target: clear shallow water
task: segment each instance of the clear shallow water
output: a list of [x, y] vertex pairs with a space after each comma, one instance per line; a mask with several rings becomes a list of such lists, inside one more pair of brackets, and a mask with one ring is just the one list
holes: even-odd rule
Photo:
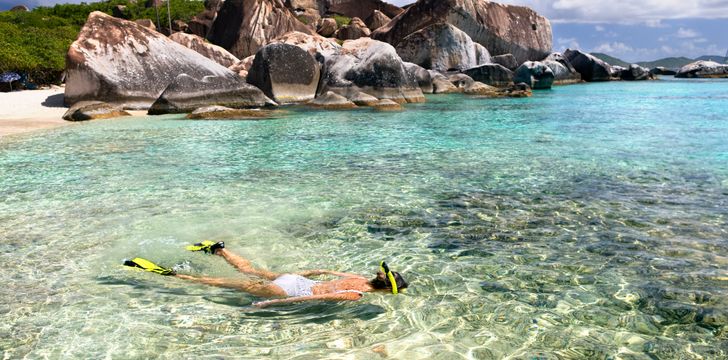
[[[24, 136], [0, 139], [0, 264], [4, 270], [0, 292], [0, 346], [6, 358], [134, 358], [261, 357], [313, 359], [325, 357], [375, 358], [674, 359], [716, 359], [728, 357], [728, 81], [664, 81], [645, 83], [609, 83], [561, 87], [524, 99], [483, 100], [458, 96], [436, 96], [401, 113], [292, 111], [278, 120], [259, 122], [188, 122], [169, 117], [100, 121]], [[222, 259], [184, 252], [183, 245], [203, 239], [224, 240], [229, 248], [274, 271], [326, 268], [372, 274], [381, 258], [406, 275], [412, 284], [403, 296], [367, 295], [360, 303], [310, 304], [262, 310], [249, 307], [257, 299], [234, 291], [200, 286], [120, 267], [121, 259], [140, 255], [165, 265], [185, 264], [188, 273], [239, 277]]]

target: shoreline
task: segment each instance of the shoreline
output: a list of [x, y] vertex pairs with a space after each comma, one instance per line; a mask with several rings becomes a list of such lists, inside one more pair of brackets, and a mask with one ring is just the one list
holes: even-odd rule
[[0, 93], [0, 103], [8, 105], [0, 107], [0, 138], [12, 135], [27, 133], [45, 129], [50, 129], [68, 125], [72, 123], [62, 119], [63, 114], [68, 110], [63, 101], [64, 87], [55, 86], [49, 89], [16, 91], [8, 93]]

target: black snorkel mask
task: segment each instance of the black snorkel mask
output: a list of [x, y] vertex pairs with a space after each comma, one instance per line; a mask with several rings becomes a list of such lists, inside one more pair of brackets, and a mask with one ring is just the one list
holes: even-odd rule
[[393, 274], [390, 270], [386, 263], [383, 260], [380, 264], [380, 270], [386, 275], [389, 280], [392, 287], [392, 293], [396, 295], [397, 293], [398, 295], [398, 290], [394, 275]]

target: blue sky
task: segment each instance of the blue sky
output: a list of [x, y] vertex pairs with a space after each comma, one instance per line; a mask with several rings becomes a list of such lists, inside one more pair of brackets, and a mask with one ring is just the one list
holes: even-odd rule
[[[591, 52], [604, 52], [631, 62], [652, 60], [673, 56], [684, 56], [692, 58], [704, 55], [724, 55], [728, 49], [728, 0], [612, 0], [608, 1], [592, 0], [502, 0], [498, 2], [527, 6], [531, 7], [552, 21], [555, 51], [562, 51], [568, 47], [577, 48]], [[15, 5], [24, 3], [30, 7], [41, 5], [50, 5], [60, 2], [79, 2], [59, 0], [0, 0], [0, 10], [7, 9]], [[415, 2], [411, 0], [389, 0], [392, 4], [401, 5]]]

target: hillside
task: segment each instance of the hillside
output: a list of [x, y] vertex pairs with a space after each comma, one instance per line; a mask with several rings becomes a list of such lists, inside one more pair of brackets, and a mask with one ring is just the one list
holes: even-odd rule
[[707, 56], [702, 56], [696, 59], [697, 60], [713, 61], [721, 63], [728, 63], [728, 57], [721, 56], [717, 55], [705, 55]]
[[695, 60], [684, 57], [670, 57], [662, 59], [648, 62], [643, 62], [637, 63], [641, 66], [646, 67], [651, 69], [657, 67], [664, 67], [670, 69], [677, 69], [682, 67], [695, 61]]
[[[145, 1], [127, 0], [112, 0], [110, 1], [85, 4], [60, 4], [53, 7], [39, 7], [29, 12], [0, 12], [0, 74], [9, 71], [26, 74], [29, 82], [40, 84], [58, 83], [65, 68], [65, 56], [71, 43], [75, 40], [81, 28], [85, 23], [89, 13], [97, 10], [112, 15], [112, 8], [117, 5], [127, 6], [127, 15], [130, 20], [156, 18], [155, 9], [145, 7]], [[171, 18], [186, 21], [204, 9], [203, 2], [190, 0], [171, 0]], [[167, 15], [166, 6], [158, 8], [160, 17], [166, 19]]]

